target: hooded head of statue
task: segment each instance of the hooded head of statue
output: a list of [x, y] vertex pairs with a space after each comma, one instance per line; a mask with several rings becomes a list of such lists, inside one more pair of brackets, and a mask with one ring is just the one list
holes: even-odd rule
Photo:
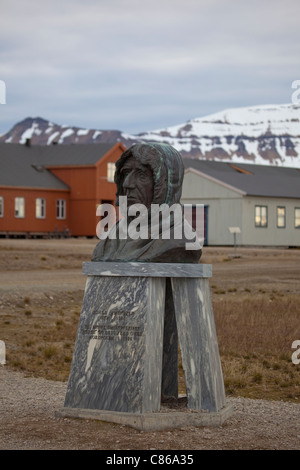
[[[137, 261], [144, 262], [185, 263], [198, 262], [201, 256], [201, 245], [195, 233], [184, 217], [180, 202], [184, 172], [184, 166], [180, 154], [170, 145], [158, 143], [143, 143], [134, 145], [124, 152], [116, 163], [115, 182], [117, 186], [116, 205], [121, 207], [123, 201], [126, 201], [126, 213], [109, 232], [105, 234], [97, 245], [92, 256], [92, 261]], [[139, 238], [130, 236], [130, 223], [132, 223], [132, 206], [139, 209], [143, 204], [144, 212], [143, 218], [139, 217], [140, 233]], [[167, 236], [165, 236], [164, 214], [166, 214], [169, 223]], [[193, 249], [186, 249], [187, 243], [194, 239]], [[178, 228], [180, 224], [182, 237], [178, 237]], [[176, 207], [177, 212], [170, 211], [171, 206]], [[111, 232], [115, 236], [110, 236]], [[129, 236], [124, 236], [125, 232]]]

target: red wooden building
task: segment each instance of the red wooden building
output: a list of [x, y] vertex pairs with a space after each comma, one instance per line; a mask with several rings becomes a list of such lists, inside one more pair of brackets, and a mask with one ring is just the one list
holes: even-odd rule
[[96, 215], [97, 206], [102, 203], [115, 203], [116, 186], [113, 179], [115, 163], [126, 148], [121, 143], [113, 144], [76, 144], [66, 145], [36, 146], [2, 143], [0, 147], [0, 235], [5, 236], [23, 235], [30, 236], [64, 234], [70, 234], [74, 236], [96, 236], [96, 226], [99, 219]]

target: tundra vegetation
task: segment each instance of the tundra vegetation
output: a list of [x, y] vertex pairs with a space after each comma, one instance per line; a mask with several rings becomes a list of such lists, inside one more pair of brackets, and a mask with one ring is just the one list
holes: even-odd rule
[[[238, 248], [239, 258], [232, 257], [233, 248], [224, 247], [204, 247], [201, 263], [213, 264], [213, 276], [210, 281], [211, 293], [225, 385], [227, 395], [298, 402], [300, 398], [300, 366], [292, 362], [293, 342], [300, 339], [300, 249], [288, 249]], [[60, 381], [68, 379], [84, 291], [85, 279], [81, 272], [82, 261], [89, 261], [96, 239], [35, 240], [0, 239], [0, 339], [6, 343], [6, 367], [21, 371], [27, 375]], [[179, 393], [185, 393], [184, 378], [179, 349]]]

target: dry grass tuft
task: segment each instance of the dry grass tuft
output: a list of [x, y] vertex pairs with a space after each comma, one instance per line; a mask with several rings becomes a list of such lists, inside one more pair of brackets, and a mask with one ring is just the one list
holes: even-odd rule
[[292, 351], [291, 347], [294, 340], [300, 337], [300, 304], [298, 295], [292, 295], [288, 297], [280, 296], [272, 300], [268, 296], [259, 298], [251, 296], [241, 299], [224, 298], [222, 302], [214, 301], [214, 312], [225, 385], [228, 394], [257, 398], [296, 400], [300, 399], [300, 375], [296, 365], [291, 362]]

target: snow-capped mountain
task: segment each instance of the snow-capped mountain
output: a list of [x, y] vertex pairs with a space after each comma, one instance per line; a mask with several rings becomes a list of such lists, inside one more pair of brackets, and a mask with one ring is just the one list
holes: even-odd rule
[[276, 105], [272, 106], [261, 106], [230, 109], [206, 116], [202, 118], [195, 118], [183, 124], [142, 134], [138, 136], [141, 140], [164, 141], [174, 146], [184, 156], [220, 161], [245, 162], [249, 163], [281, 165], [285, 166], [300, 167], [300, 105]]
[[120, 141], [127, 147], [137, 142], [159, 141], [171, 144], [185, 157], [224, 161], [279, 165], [300, 168], [300, 105], [285, 104], [287, 105], [269, 105], [229, 109], [200, 118], [196, 118], [182, 124], [165, 128], [133, 135], [116, 130], [81, 129], [77, 127], [61, 126], [40, 118], [28, 118], [17, 124], [7, 133], [0, 137], [0, 142], [25, 143], [29, 138], [32, 145], [48, 145], [53, 144], [115, 142]]

